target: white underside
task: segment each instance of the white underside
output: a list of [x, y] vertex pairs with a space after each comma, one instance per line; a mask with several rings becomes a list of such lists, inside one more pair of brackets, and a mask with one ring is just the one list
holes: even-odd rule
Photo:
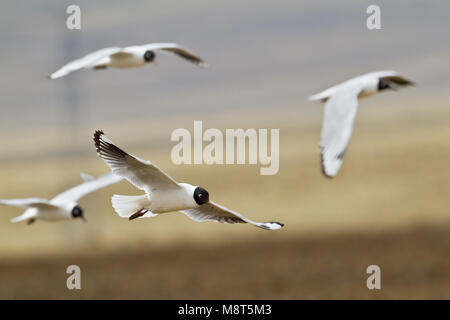
[[112, 205], [118, 215], [124, 218], [127, 218], [143, 209], [148, 211], [143, 217], [151, 217], [159, 214], [195, 208], [199, 206], [198, 205], [193, 198], [193, 190], [196, 188], [187, 184], [179, 184], [183, 188], [177, 189], [160, 191], [156, 190], [149, 194], [134, 196], [114, 195], [112, 198]]

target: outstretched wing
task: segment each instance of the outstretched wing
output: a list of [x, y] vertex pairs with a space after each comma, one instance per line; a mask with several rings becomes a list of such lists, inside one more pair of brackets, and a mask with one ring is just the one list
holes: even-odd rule
[[73, 201], [77, 201], [87, 194], [91, 193], [100, 189], [119, 182], [122, 180], [122, 177], [116, 175], [111, 172], [105, 174], [91, 180], [86, 180], [81, 184], [70, 189], [56, 196], [52, 201], [65, 200]]
[[392, 83], [393, 83], [397, 86], [401, 87], [402, 86], [415, 86], [415, 83], [412, 81], [404, 77], [399, 75], [394, 75], [396, 76], [387, 76], [381, 77], [378, 79], [383, 80], [388, 80]]
[[361, 91], [361, 87], [353, 85], [341, 88], [334, 93], [334, 95], [329, 98], [325, 104], [325, 108], [321, 136], [321, 160], [322, 170], [325, 176], [330, 177], [334, 177], [338, 172], [342, 164], [344, 156], [352, 134], [354, 121], [358, 107], [358, 95]]
[[26, 198], [22, 199], [14, 199], [0, 200], [0, 204], [4, 205], [20, 207], [25, 208], [31, 208], [44, 209], [42, 210], [48, 209], [46, 210], [56, 209], [57, 207], [51, 204], [50, 203], [47, 199], [39, 198]]
[[103, 131], [96, 131], [94, 135], [94, 142], [98, 155], [102, 158], [115, 174], [126, 179], [136, 187], [149, 193], [153, 190], [167, 190], [176, 188], [176, 189], [180, 188], [178, 183], [156, 166], [149, 161], [142, 160], [127, 153], [118, 147], [104, 135]]
[[200, 58], [195, 54], [187, 49], [177, 44], [173, 43], [154, 43], [141, 46], [145, 51], [150, 50], [156, 50], [173, 54], [177, 55], [199, 66], [204, 67], [208, 67], [208, 65]]
[[50, 79], [54, 79], [59, 78], [79, 69], [91, 67], [92, 66], [101, 59], [110, 55], [120, 52], [122, 48], [116, 47], [112, 47], [108, 48], [105, 48], [86, 55], [83, 57], [68, 63], [50, 75], [49, 76]]
[[270, 230], [276, 230], [282, 228], [283, 224], [276, 222], [255, 222], [236, 212], [230, 210], [215, 203], [211, 201], [193, 209], [184, 210], [180, 211], [185, 214], [190, 218], [196, 221], [202, 222], [205, 221], [211, 221], [230, 224], [239, 223], [248, 223], [263, 229]]

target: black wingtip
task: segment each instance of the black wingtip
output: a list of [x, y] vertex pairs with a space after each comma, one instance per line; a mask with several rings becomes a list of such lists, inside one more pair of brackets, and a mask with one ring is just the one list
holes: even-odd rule
[[104, 160], [105, 160], [105, 156], [108, 155], [107, 157], [112, 157], [121, 159], [126, 156], [129, 155], [124, 151], [116, 146], [105, 136], [103, 131], [101, 130], [96, 130], [94, 133], [94, 138], [93, 138], [96, 150], [98, 155]]
[[96, 130], [94, 133], [94, 138], [93, 138], [96, 151], [98, 155], [100, 155], [101, 147], [101, 143], [102, 141], [101, 136], [105, 134], [104, 133], [103, 130]]
[[97, 151], [99, 151], [100, 146], [101, 136], [105, 134], [104, 133], [102, 130], [96, 130], [94, 133], [94, 138], [93, 138], [95, 145]]
[[103, 130], [96, 130], [94, 133], [94, 138], [100, 137], [100, 136], [104, 134]]
[[405, 81], [401, 83], [395, 83], [401, 87], [406, 87], [408, 86], [415, 87], [418, 85], [415, 82], [407, 79], [405, 79]]
[[129, 217], [129, 221], [130, 221], [143, 216], [144, 215], [148, 212], [148, 210], [144, 208], [141, 209], [133, 214]]
[[[326, 172], [325, 164], [324, 161], [325, 161], [323, 153], [323, 149], [322, 148], [320, 155], [320, 163], [321, 171], [324, 177], [330, 180], [334, 178], [337, 175], [331, 175]], [[342, 153], [342, 158], [345, 153], [345, 151], [343, 155]]]
[[270, 222], [266, 222], [264, 223], [271, 224], [276, 224], [280, 226], [280, 227], [284, 227], [284, 223], [282, 223], [274, 221], [268, 221]]
[[[265, 230], [278, 230], [284, 227], [284, 224], [279, 222], [271, 221], [269, 222], [265, 222], [259, 225], [259, 227]], [[279, 226], [279, 228], [275, 228], [268, 225], [274, 225], [274, 224]]]
[[326, 171], [324, 163], [324, 159], [322, 151], [321, 150], [320, 159], [320, 165], [321, 171], [324, 177], [329, 178], [327, 179], [331, 179], [334, 177], [329, 175], [328, 175]]

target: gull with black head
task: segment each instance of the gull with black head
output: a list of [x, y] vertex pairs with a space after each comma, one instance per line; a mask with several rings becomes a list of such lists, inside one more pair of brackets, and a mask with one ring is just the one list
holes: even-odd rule
[[136, 187], [144, 191], [144, 195], [133, 196], [113, 195], [111, 204], [119, 216], [131, 220], [138, 218], [144, 218], [153, 217], [159, 214], [176, 211], [180, 211], [195, 221], [211, 221], [230, 224], [239, 223], [248, 223], [260, 228], [268, 230], [277, 230], [284, 226], [278, 222], [255, 222], [238, 213], [221, 206], [211, 201], [208, 191], [199, 186], [194, 186], [190, 184], [177, 182], [151, 162], [143, 160], [129, 154], [118, 147], [104, 135], [103, 131], [96, 131], [94, 135], [94, 141], [97, 153], [111, 169], [113, 173], [126, 179]]
[[11, 220], [12, 223], [23, 221], [27, 221], [28, 225], [32, 223], [37, 219], [47, 221], [55, 221], [77, 219], [85, 220], [83, 210], [77, 202], [86, 195], [100, 189], [116, 183], [123, 179], [109, 172], [96, 178], [82, 173], [83, 183], [64, 192], [49, 200], [42, 198], [32, 198], [14, 199], [0, 200], [0, 204], [5, 205], [26, 208], [26, 211], [21, 215]]
[[314, 101], [319, 100], [325, 103], [324, 119], [323, 120], [320, 145], [321, 149], [321, 161], [322, 171], [326, 177], [334, 177], [338, 172], [340, 168], [352, 134], [354, 121], [358, 107], [358, 99], [371, 96], [386, 90], [396, 90], [401, 87], [414, 85], [414, 83], [394, 71], [377, 71], [356, 77], [337, 85], [310, 97], [309, 100]]
[[205, 62], [189, 50], [175, 43], [151, 43], [151, 44], [131, 46], [122, 48], [116, 47], [105, 48], [88, 54], [83, 57], [68, 63], [50, 75], [49, 76], [50, 79], [56, 79], [65, 76], [72, 72], [82, 69], [94, 69], [96, 70], [110, 68], [117, 68], [121, 69], [139, 67], [155, 61], [156, 53], [164, 53], [173, 54], [185, 59], [190, 62], [202, 67], [208, 67]]

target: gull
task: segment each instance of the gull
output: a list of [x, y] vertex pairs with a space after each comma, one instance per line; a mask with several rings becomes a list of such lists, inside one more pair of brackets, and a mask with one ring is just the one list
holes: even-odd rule
[[94, 132], [94, 141], [97, 153], [111, 169], [113, 173], [124, 178], [137, 188], [145, 191], [144, 195], [133, 196], [113, 195], [111, 204], [119, 216], [131, 220], [138, 218], [146, 218], [173, 211], [180, 211], [197, 222], [210, 221], [233, 224], [238, 223], [248, 223], [260, 228], [268, 230], [277, 230], [284, 226], [278, 222], [255, 222], [238, 213], [221, 206], [209, 200], [209, 193], [204, 188], [185, 183], [179, 183], [165, 173], [150, 161], [146, 161], [129, 154], [118, 147], [104, 135], [103, 130]]
[[332, 87], [308, 98], [312, 101], [320, 100], [325, 103], [325, 108], [322, 128], [320, 145], [321, 149], [321, 161], [322, 171], [325, 176], [330, 178], [335, 176], [338, 172], [342, 164], [344, 156], [352, 134], [354, 119], [356, 115], [358, 107], [358, 99], [371, 96], [381, 91], [388, 89], [397, 90], [397, 88], [414, 84], [413, 82], [405, 78], [395, 71], [377, 71], [356, 77]]
[[67, 220], [79, 218], [86, 221], [83, 214], [83, 209], [78, 205], [77, 201], [87, 194], [116, 183], [123, 179], [109, 172], [96, 178], [86, 174], [82, 174], [83, 183], [61, 193], [52, 199], [48, 200], [43, 198], [30, 198], [16, 199], [0, 200], [0, 204], [5, 205], [26, 208], [26, 211], [21, 215], [12, 219], [11, 222], [27, 221], [27, 224], [31, 224], [37, 219], [47, 221], [54, 221]]
[[93, 69], [118, 68], [122, 69], [127, 68], [139, 67], [155, 61], [156, 53], [165, 53], [174, 54], [202, 67], [208, 67], [205, 62], [187, 49], [175, 43], [152, 43], [146, 45], [122, 47], [111, 47], [102, 49], [88, 54], [83, 57], [68, 63], [55, 72], [48, 76], [51, 79], [56, 79], [78, 70], [83, 69]]

